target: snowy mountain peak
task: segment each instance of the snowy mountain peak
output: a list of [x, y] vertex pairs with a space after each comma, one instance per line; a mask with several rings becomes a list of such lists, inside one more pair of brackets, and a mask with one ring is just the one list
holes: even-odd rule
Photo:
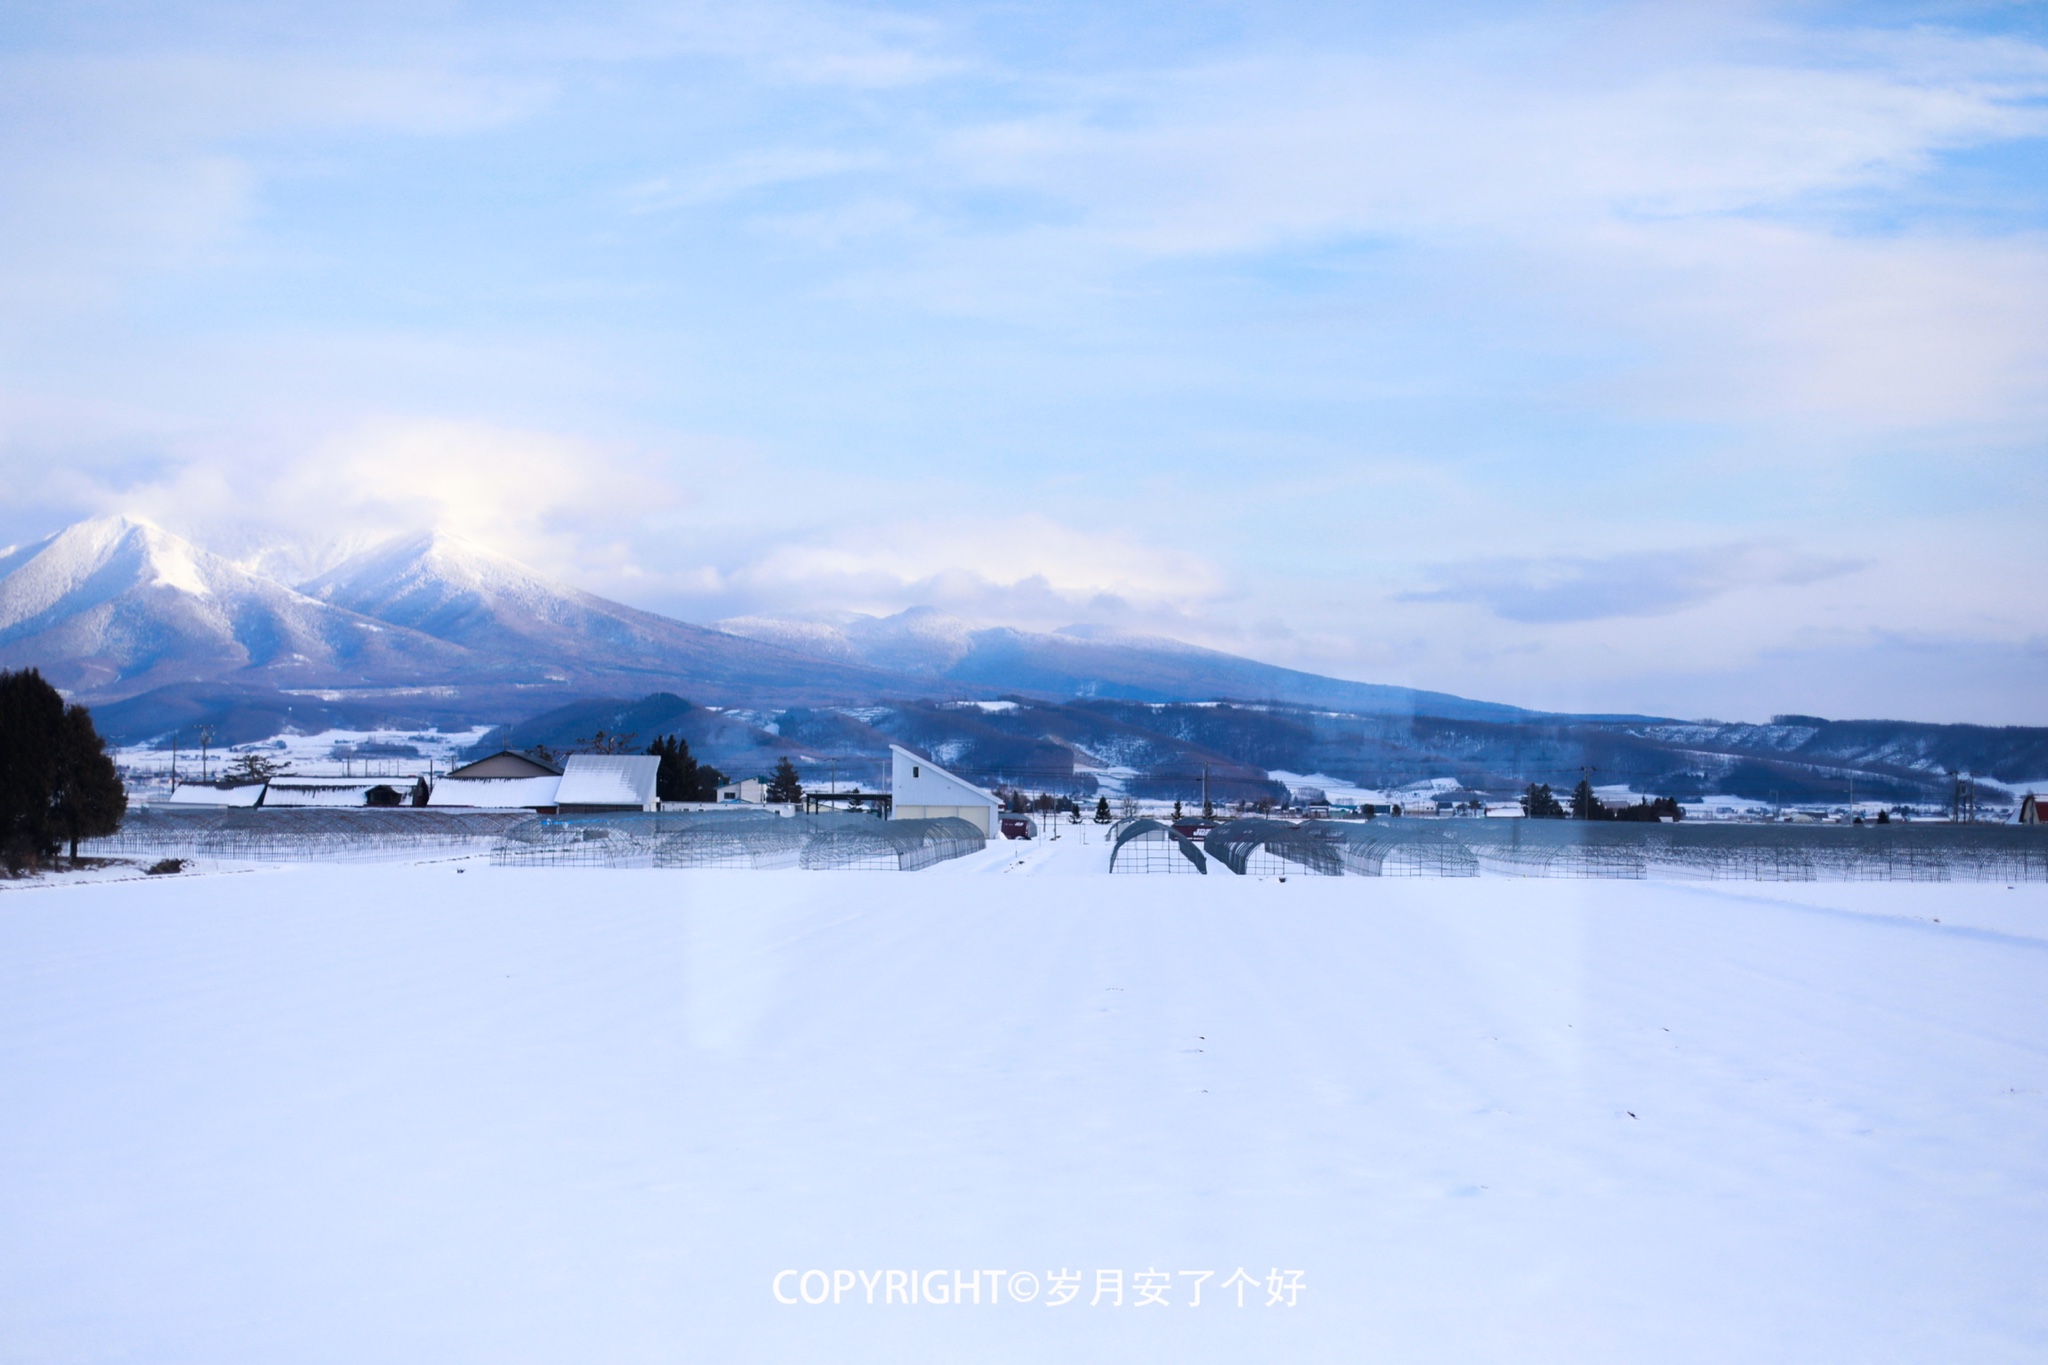
[[431, 675], [460, 665], [460, 654], [424, 637], [409, 639], [353, 614], [324, 605], [206, 551], [140, 517], [108, 516], [77, 523], [41, 541], [0, 554], [0, 667], [35, 665], [60, 687], [95, 696], [160, 684], [193, 682], [253, 669], [275, 678], [307, 681], [360, 678], [365, 670], [396, 666]]
[[558, 617], [564, 609], [586, 605], [588, 595], [549, 579], [517, 561], [439, 530], [402, 537], [372, 548], [301, 586], [310, 597], [449, 639], [461, 633], [463, 622], [508, 611], [544, 619]]
[[210, 598], [240, 586], [247, 574], [143, 518], [115, 515], [82, 521], [29, 546], [13, 547], [0, 556], [0, 632], [8, 631], [57, 610], [76, 611], [138, 588], [164, 588], [196, 598]]

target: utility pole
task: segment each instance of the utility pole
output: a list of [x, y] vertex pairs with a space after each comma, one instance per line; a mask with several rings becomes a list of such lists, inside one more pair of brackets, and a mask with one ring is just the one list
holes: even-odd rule
[[199, 729], [202, 746], [202, 784], [210, 779], [208, 764], [208, 758], [212, 727], [203, 725]]

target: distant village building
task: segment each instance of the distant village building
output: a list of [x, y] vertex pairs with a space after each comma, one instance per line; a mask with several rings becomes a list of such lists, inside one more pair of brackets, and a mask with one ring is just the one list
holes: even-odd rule
[[563, 778], [562, 770], [529, 756], [505, 750], [451, 771], [433, 785], [428, 804], [433, 807], [490, 809], [529, 809], [550, 813], [557, 808], [559, 787]]
[[398, 796], [398, 803], [407, 806], [425, 804], [426, 786], [420, 778], [388, 778], [380, 779], [280, 776], [271, 778], [261, 803], [264, 808], [335, 808], [362, 807], [374, 804], [371, 794], [380, 787]]
[[254, 808], [262, 803], [265, 792], [265, 783], [255, 782], [225, 788], [203, 783], [183, 783], [171, 793], [170, 804], [197, 806], [241, 808]]
[[900, 746], [892, 745], [892, 817], [898, 819], [963, 818], [976, 826], [987, 837], [998, 832], [998, 816], [1003, 804], [995, 795], [943, 770], [924, 757]]
[[742, 803], [759, 804], [765, 802], [765, 784], [757, 778], [746, 778], [717, 789], [717, 799], [719, 803]]
[[657, 781], [660, 759], [655, 755], [577, 754], [568, 759], [556, 793], [556, 804], [561, 814], [658, 810]]

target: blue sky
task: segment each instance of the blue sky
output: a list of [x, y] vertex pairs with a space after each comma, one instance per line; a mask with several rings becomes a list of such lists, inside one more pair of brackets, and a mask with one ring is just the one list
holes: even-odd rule
[[9, 5], [0, 61], [0, 540], [26, 540], [94, 512], [132, 511], [290, 578], [384, 536], [436, 523], [596, 591], [689, 619], [935, 604], [992, 624], [1122, 624], [1333, 673], [1534, 705], [1748, 718], [1783, 711], [2048, 724], [2041, 459], [2048, 416], [2048, 27], [2038, 6], [676, 5], [310, 7]]

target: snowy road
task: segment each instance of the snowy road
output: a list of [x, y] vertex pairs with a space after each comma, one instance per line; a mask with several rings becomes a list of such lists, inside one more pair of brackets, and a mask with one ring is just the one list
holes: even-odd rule
[[[1064, 839], [911, 875], [497, 870], [481, 865], [285, 867], [241, 875], [0, 891], [0, 1358], [10, 1362], [1417, 1361], [2041, 1361], [2048, 1341], [2048, 887], [1979, 887], [1061, 876], [1098, 867], [1103, 846]], [[1000, 1268], [1002, 1301], [934, 1304], [930, 1288]], [[875, 1277], [830, 1303], [804, 1304], [840, 1268]], [[1301, 1271], [1296, 1306], [1266, 1306], [1270, 1271]], [[889, 1269], [919, 1271], [919, 1303], [886, 1303]], [[1167, 1305], [1137, 1304], [1139, 1275], [1171, 1272]], [[1240, 1266], [1260, 1283], [1239, 1309], [1222, 1285]], [[1123, 1303], [1090, 1302], [1107, 1270], [1121, 1270]], [[1082, 1276], [1072, 1303], [1047, 1302], [1059, 1270]], [[1014, 1302], [1015, 1271], [1037, 1276], [1038, 1298]]]

